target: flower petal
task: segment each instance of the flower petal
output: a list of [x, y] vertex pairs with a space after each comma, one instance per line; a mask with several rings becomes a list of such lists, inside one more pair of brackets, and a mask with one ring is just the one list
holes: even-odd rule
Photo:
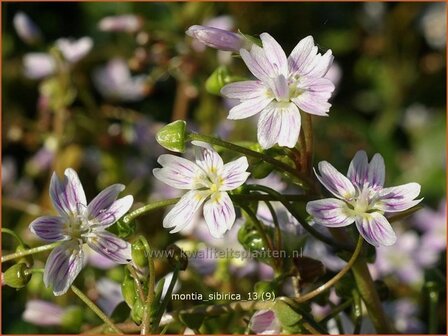
[[215, 238], [222, 238], [223, 234], [228, 230], [230, 230], [234, 223], [236, 218], [235, 211], [233, 204], [230, 198], [226, 192], [217, 192], [212, 195], [210, 199], [204, 205], [204, 209], [203, 214], [211, 235]]
[[283, 74], [286, 78], [288, 71], [288, 67], [287, 58], [285, 53], [282, 48], [279, 44], [270, 34], [266, 33], [262, 33], [260, 36], [266, 57], [277, 72], [278, 73]]
[[131, 245], [127, 242], [121, 239], [115, 235], [106, 231], [97, 231], [92, 233], [87, 236], [87, 244], [95, 251], [114, 262], [121, 264], [126, 264], [132, 261], [131, 254]]
[[80, 214], [87, 205], [86, 197], [82, 185], [76, 172], [73, 169], [69, 168], [64, 171], [64, 179], [62, 182], [55, 173], [53, 173], [50, 184], [50, 195], [53, 205], [62, 216], [67, 215]]
[[89, 204], [87, 208], [87, 213], [89, 218], [94, 218], [98, 216], [103, 210], [107, 209], [117, 200], [118, 194], [124, 190], [125, 186], [121, 184], [115, 184], [108, 187], [99, 193]]
[[262, 96], [266, 92], [266, 88], [262, 82], [249, 80], [250, 81], [243, 81], [231, 83], [224, 86], [221, 90], [221, 94], [227, 98], [245, 100], [256, 98]]
[[52, 286], [54, 295], [57, 296], [65, 294], [83, 267], [84, 261], [84, 254], [78, 241], [73, 240], [63, 243], [51, 252], [47, 260], [45, 267], [43, 279], [46, 287]]
[[153, 170], [153, 173], [156, 178], [172, 187], [180, 189], [192, 189], [196, 187], [194, 181], [196, 176], [201, 173], [200, 168], [192, 162], [188, 160], [181, 157], [169, 154], [164, 154], [158, 157], [158, 163], [162, 165], [163, 168], [157, 168]]
[[230, 162], [224, 165], [222, 171], [221, 175], [223, 182], [220, 190], [224, 191], [231, 190], [235, 189], [242, 185], [247, 179], [250, 174], [247, 170], [249, 165], [248, 164], [247, 158], [244, 156], [236, 160]]
[[196, 164], [204, 171], [208, 174], [211, 175], [215, 174], [222, 169], [224, 164], [222, 159], [219, 154], [215, 151], [213, 147], [207, 143], [199, 141], [193, 141], [192, 144], [196, 146], [195, 151], [196, 160]]
[[345, 202], [338, 199], [330, 198], [312, 201], [307, 203], [306, 209], [309, 214], [313, 216], [314, 220], [319, 224], [330, 227], [341, 227], [346, 226], [352, 224], [355, 220], [354, 216], [350, 215], [349, 210], [350, 210]]
[[369, 164], [368, 176], [368, 180], [370, 184], [373, 188], [383, 187], [385, 179], [385, 166], [383, 157], [378, 153], [376, 153]]
[[299, 41], [299, 42], [288, 57], [289, 72], [293, 75], [300, 74], [306, 69], [313, 59], [317, 54], [318, 48], [314, 44], [314, 40], [312, 36], [308, 36]]
[[261, 334], [265, 335], [272, 334], [280, 334], [281, 328], [280, 323], [275, 315], [274, 311], [269, 309], [270, 310], [261, 310], [256, 312], [251, 318], [249, 324], [249, 328], [256, 334]]
[[192, 190], [186, 193], [179, 201], [169, 212], [165, 217], [163, 221], [163, 228], [173, 228], [169, 233], [175, 233], [190, 225], [193, 221], [195, 214], [210, 193], [208, 192]]
[[391, 226], [387, 220], [384, 216], [377, 212], [366, 214], [356, 219], [356, 225], [360, 233], [365, 240], [372, 245], [377, 246], [388, 246], [393, 245], [396, 241], [396, 235]]
[[375, 209], [378, 209], [385, 212], [399, 212], [404, 211], [418, 204], [422, 199], [414, 200], [420, 193], [421, 187], [418, 183], [410, 183], [402, 185], [388, 188], [381, 189], [379, 193], [379, 197], [378, 201], [374, 204]]
[[40, 238], [47, 241], [57, 241], [66, 239], [66, 235], [64, 231], [64, 220], [62, 217], [50, 216], [43, 216], [34, 220], [29, 226], [30, 230]]
[[260, 117], [258, 124], [258, 141], [263, 148], [270, 148], [277, 143], [281, 146], [285, 146], [290, 148], [294, 147], [298, 140], [301, 124], [300, 114], [296, 106], [292, 103], [272, 103], [264, 110]]
[[343, 175], [338, 171], [329, 163], [327, 161], [323, 161], [318, 164], [318, 169], [321, 175], [319, 176], [316, 172], [316, 175], [320, 182], [333, 194], [337, 197], [343, 199], [349, 199], [355, 196], [355, 189], [353, 185], [348, 178]]
[[328, 98], [323, 98], [316, 94], [310, 91], [305, 91], [297, 97], [291, 99], [298, 108], [303, 111], [310, 114], [321, 116], [327, 116], [331, 106], [328, 102]]
[[364, 183], [368, 181], [368, 172], [369, 168], [367, 155], [365, 151], [359, 150], [355, 155], [350, 164], [348, 171], [347, 176], [354, 185], [360, 188], [363, 188]]
[[264, 109], [274, 99], [269, 97], [264, 93], [260, 94], [262, 95], [250, 99], [244, 100], [239, 104], [230, 109], [227, 119], [235, 120], [248, 118], [258, 113]]
[[250, 52], [244, 49], [240, 49], [240, 54], [243, 60], [250, 71], [255, 77], [265, 83], [269, 81], [270, 78], [275, 77], [279, 74], [273, 67], [269, 60], [267, 58], [264, 50], [260, 47], [254, 44], [251, 48]]
[[115, 201], [109, 208], [102, 211], [100, 213], [91, 223], [91, 227], [95, 230], [98, 229], [103, 230], [118, 221], [121, 217], [127, 213], [132, 206], [133, 202], [133, 195], [129, 195]]

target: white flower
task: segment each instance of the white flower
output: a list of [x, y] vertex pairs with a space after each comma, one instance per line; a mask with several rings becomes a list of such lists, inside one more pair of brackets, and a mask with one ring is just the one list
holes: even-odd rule
[[243, 156], [237, 160], [224, 164], [217, 152], [208, 144], [201, 142], [193, 142], [197, 146], [196, 163], [174, 155], [169, 154], [161, 155], [157, 161], [164, 167], [154, 169], [153, 173], [156, 178], [175, 188], [189, 190], [166, 216], [163, 222], [164, 228], [172, 228], [171, 233], [178, 232], [192, 224], [195, 214], [204, 203], [203, 214], [211, 234], [214, 238], [221, 238], [226, 231], [231, 229], [236, 217], [233, 204], [227, 192], [237, 188], [243, 184], [251, 173], [246, 172], [248, 165], [247, 158]]
[[263, 148], [269, 148], [277, 144], [281, 146], [294, 147], [298, 140], [301, 126], [301, 118], [300, 111], [326, 117], [331, 105], [328, 101], [334, 89], [333, 83], [329, 79], [324, 78], [333, 60], [331, 49], [323, 55], [318, 53], [318, 47], [314, 45], [313, 37], [309, 36], [301, 40], [287, 58], [284, 51], [274, 38], [267, 33], [262, 33], [260, 37], [262, 41], [263, 47], [253, 45], [250, 51], [241, 48], [240, 53], [242, 58], [256, 80], [237, 82], [224, 86], [221, 92], [225, 97], [240, 100], [240, 103], [229, 111], [228, 119], [244, 119], [261, 112], [258, 124], [258, 140]]
[[89, 53], [93, 46], [93, 40], [89, 37], [83, 37], [77, 40], [65, 38], [61, 38], [56, 41], [56, 45], [61, 51], [65, 59], [70, 63], [76, 63]]

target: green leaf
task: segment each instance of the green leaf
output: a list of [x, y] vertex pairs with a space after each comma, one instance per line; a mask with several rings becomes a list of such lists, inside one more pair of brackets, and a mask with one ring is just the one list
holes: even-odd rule
[[282, 301], [277, 301], [274, 305], [273, 309], [278, 319], [283, 327], [288, 328], [296, 326], [302, 319], [302, 315], [298, 313], [290, 306], [284, 302]]

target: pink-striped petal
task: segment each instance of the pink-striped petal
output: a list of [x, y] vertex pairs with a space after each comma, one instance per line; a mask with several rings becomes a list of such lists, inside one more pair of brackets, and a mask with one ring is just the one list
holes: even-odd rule
[[266, 88], [262, 82], [258, 81], [254, 81], [250, 80], [251, 81], [242, 81], [228, 84], [224, 86], [221, 90], [221, 94], [227, 98], [245, 100], [257, 98], [261, 96], [266, 93]]
[[48, 258], [45, 266], [43, 279], [46, 287], [52, 286], [53, 292], [55, 296], [59, 296], [65, 294], [83, 267], [84, 261], [84, 254], [78, 241], [73, 240], [63, 243], [51, 252]]
[[222, 169], [224, 164], [222, 159], [218, 153], [214, 149], [210, 144], [204, 142], [198, 141], [193, 141], [192, 144], [196, 146], [195, 150], [196, 164], [205, 172], [210, 176], [214, 175]]
[[320, 173], [320, 177], [316, 172], [316, 175], [320, 182], [334, 195], [339, 198], [348, 200], [355, 196], [356, 191], [353, 185], [348, 178], [343, 175], [338, 171], [329, 163], [327, 161], [323, 161], [318, 164], [318, 169]]
[[244, 49], [240, 49], [240, 54], [243, 60], [250, 71], [255, 77], [263, 82], [268, 82], [270, 78], [274, 77], [278, 74], [272, 66], [272, 65], [265, 55], [265, 51], [260, 47], [254, 44], [251, 48], [250, 52]]
[[102, 212], [110, 207], [117, 200], [118, 194], [124, 190], [125, 186], [121, 184], [115, 184], [108, 187], [99, 193], [89, 204], [87, 208], [87, 213], [89, 218], [94, 218], [98, 216]]
[[418, 204], [422, 199], [414, 200], [420, 194], [421, 186], [417, 183], [409, 183], [403, 185], [387, 188], [380, 190], [378, 199], [374, 206], [375, 208], [385, 212], [399, 212], [404, 211]]
[[30, 230], [40, 238], [46, 241], [56, 241], [63, 240], [67, 238], [66, 234], [64, 231], [65, 225], [65, 221], [62, 217], [50, 216], [43, 216], [34, 220], [29, 226]]
[[132, 260], [131, 255], [131, 245], [127, 242], [121, 239], [113, 234], [106, 231], [96, 231], [87, 235], [87, 243], [90, 248], [107, 258], [116, 263], [121, 264], [127, 264]]
[[382, 188], [384, 184], [385, 178], [385, 165], [383, 157], [378, 153], [376, 153], [369, 164], [368, 177], [368, 181], [371, 187], [376, 188]]
[[384, 216], [377, 212], [365, 214], [356, 219], [356, 225], [360, 233], [365, 240], [372, 245], [377, 246], [389, 246], [393, 245], [396, 241], [396, 235], [391, 226], [387, 220]]
[[169, 212], [165, 217], [163, 221], [163, 228], [172, 228], [171, 233], [175, 233], [192, 224], [195, 217], [194, 216], [205, 200], [209, 196], [210, 192], [192, 190], [186, 193], [179, 201]]
[[266, 57], [269, 61], [278, 74], [281, 74], [286, 77], [288, 73], [288, 64], [286, 55], [282, 48], [279, 44], [272, 36], [267, 33], [262, 33], [260, 36]]
[[127, 213], [132, 206], [133, 202], [133, 196], [129, 195], [115, 201], [109, 208], [102, 211], [91, 221], [91, 227], [95, 230], [103, 230], [118, 221], [121, 217]]
[[245, 171], [248, 169], [248, 163], [247, 158], [244, 156], [236, 160], [228, 163], [224, 165], [222, 171], [221, 176], [223, 180], [220, 190], [224, 191], [231, 190], [235, 189], [242, 185], [247, 179], [251, 173]]
[[249, 324], [250, 329], [257, 334], [263, 335], [280, 334], [281, 328], [280, 323], [275, 315], [274, 311], [269, 309], [270, 310], [261, 310], [256, 312], [251, 318]]
[[314, 44], [314, 40], [312, 36], [308, 36], [299, 41], [299, 42], [288, 57], [289, 72], [293, 75], [298, 75], [304, 72], [304, 69], [307, 69], [308, 65], [312, 63], [313, 59], [317, 54], [318, 48]]
[[67, 215], [71, 216], [81, 214], [87, 205], [86, 197], [82, 185], [76, 172], [73, 169], [69, 168], [64, 171], [64, 179], [61, 181], [55, 173], [53, 173], [50, 184], [50, 196], [53, 204], [56, 209], [62, 216]]
[[264, 109], [273, 99], [273, 97], [269, 98], [265, 93], [260, 94], [262, 95], [250, 99], [244, 100], [239, 104], [230, 109], [229, 114], [227, 118], [232, 120], [236, 120], [243, 119], [250, 117], [258, 113]]
[[192, 189], [197, 187], [195, 183], [195, 177], [201, 173], [199, 167], [192, 162], [184, 158], [169, 154], [162, 154], [157, 160], [160, 165], [162, 165], [162, 168], [157, 168], [153, 170], [153, 173], [156, 178], [172, 187], [179, 189]]
[[230, 230], [234, 223], [236, 218], [235, 211], [233, 204], [230, 198], [226, 192], [218, 192], [211, 195], [210, 199], [204, 205], [203, 214], [211, 235], [215, 238], [221, 238], [227, 230]]
[[323, 96], [319, 93], [311, 91], [305, 91], [297, 97], [291, 99], [298, 108], [303, 111], [310, 114], [321, 116], [327, 116], [331, 106], [328, 102], [328, 98]]
[[296, 106], [292, 103], [271, 103], [262, 113], [259, 120], [257, 134], [260, 145], [265, 149], [273, 147], [277, 143], [281, 146], [285, 146], [290, 148], [294, 147], [298, 140], [301, 124], [300, 114]]
[[354, 185], [362, 189], [363, 185], [368, 181], [368, 173], [369, 169], [367, 153], [361, 150], [356, 153], [349, 166], [347, 176]]
[[312, 216], [316, 223], [326, 226], [331, 227], [341, 227], [346, 226], [352, 224], [355, 220], [354, 216], [350, 214], [350, 210], [345, 202], [338, 199], [330, 198], [307, 202], [306, 211]]

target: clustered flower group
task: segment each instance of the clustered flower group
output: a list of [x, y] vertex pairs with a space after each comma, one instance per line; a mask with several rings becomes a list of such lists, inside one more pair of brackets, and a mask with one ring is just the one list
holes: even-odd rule
[[[335, 87], [325, 76], [333, 61], [331, 49], [321, 55], [311, 36], [302, 39], [288, 57], [275, 39], [267, 33], [260, 34], [261, 46], [247, 39], [243, 35], [208, 27], [193, 26], [186, 33], [204, 44], [219, 49], [238, 53], [256, 79], [226, 84], [221, 91], [223, 96], [238, 100], [238, 104], [229, 110], [229, 119], [243, 119], [260, 113], [258, 124], [258, 141], [265, 150], [276, 145], [292, 148], [296, 146], [300, 134], [302, 113], [307, 113], [320, 116], [327, 116], [331, 105], [328, 101]], [[82, 186], [76, 173], [68, 168], [62, 181], [54, 174], [50, 186], [50, 197], [59, 216], [46, 216], [38, 218], [30, 224], [30, 228], [40, 239], [63, 242], [52, 251], [45, 266], [44, 281], [47, 286], [51, 285], [56, 296], [66, 292], [84, 265], [83, 245], [87, 244], [91, 248], [114, 262], [125, 264], [131, 261], [130, 244], [105, 230], [127, 213], [134, 201], [131, 195], [117, 200], [118, 194], [124, 189], [124, 185], [116, 184], [105, 189], [88, 204]], [[342, 227], [355, 223], [358, 230], [367, 242], [375, 246], [395, 244], [396, 235], [384, 214], [404, 211], [416, 205], [421, 200], [415, 200], [421, 190], [417, 182], [384, 189], [385, 175], [384, 160], [380, 154], [375, 154], [369, 164], [366, 152], [360, 150], [352, 160], [346, 177], [325, 161], [319, 163], [317, 178], [335, 198], [327, 198], [308, 202], [306, 209], [315, 223], [329, 227]], [[157, 161], [162, 167], [153, 170], [154, 177], [172, 187], [187, 191], [164, 218], [163, 227], [171, 229], [172, 234], [191, 226], [201, 208], [210, 233], [214, 238], [221, 238], [234, 225], [236, 214], [230, 192], [244, 184], [249, 176], [247, 158], [243, 156], [225, 164], [219, 154], [208, 143], [192, 142], [196, 149], [195, 162], [170, 154], [161, 155]], [[73, 59], [79, 59], [79, 54], [68, 41], [59, 41], [60, 48], [70, 53]], [[101, 25], [111, 30], [115, 29], [113, 23], [119, 26], [129, 23], [129, 18], [123, 17], [118, 22], [104, 21]], [[124, 71], [129, 82], [130, 74], [118, 60], [110, 65]], [[119, 87], [113, 75], [112, 80], [102, 86]], [[139, 22], [132, 21], [132, 30]]]

